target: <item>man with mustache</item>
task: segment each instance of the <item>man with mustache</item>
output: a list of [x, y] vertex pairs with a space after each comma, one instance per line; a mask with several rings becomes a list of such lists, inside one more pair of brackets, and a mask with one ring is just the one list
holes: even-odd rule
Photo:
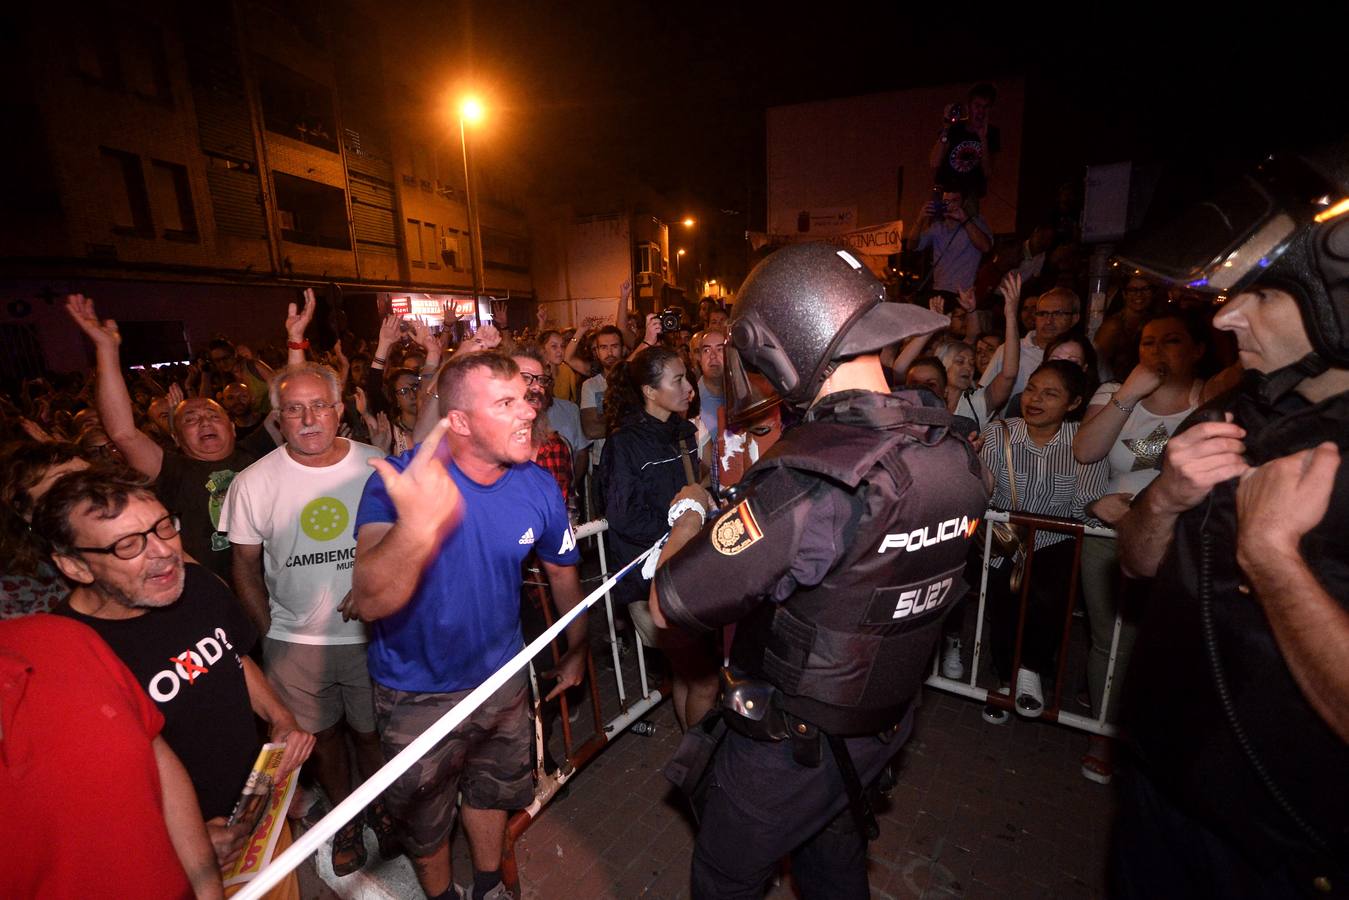
[[[242, 603], [263, 636], [263, 667], [270, 682], [305, 729], [315, 735], [316, 775], [329, 800], [336, 805], [352, 791], [352, 777], [346, 749], [346, 731], [351, 730], [360, 776], [368, 779], [383, 763], [375, 728], [370, 680], [366, 664], [367, 633], [362, 622], [345, 620], [338, 607], [350, 592], [355, 550], [352, 522], [369, 472], [368, 461], [383, 455], [377, 448], [337, 436], [343, 407], [337, 372], [324, 365], [304, 363], [288, 367], [274, 378], [269, 390], [285, 443], [239, 473], [230, 486], [219, 524], [233, 545], [233, 582]], [[362, 868], [367, 857], [359, 818], [336, 833], [332, 851], [333, 871], [341, 877]], [[378, 803], [371, 805], [368, 817], [385, 857], [396, 854], [391, 823]]]

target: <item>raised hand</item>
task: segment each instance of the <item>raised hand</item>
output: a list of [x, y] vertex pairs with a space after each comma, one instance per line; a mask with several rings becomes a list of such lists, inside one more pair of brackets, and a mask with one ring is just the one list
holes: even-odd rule
[[382, 412], [375, 416], [362, 413], [362, 418], [370, 434], [370, 441], [371, 445], [388, 453], [392, 448], [392, 426], [386, 414]]
[[422, 317], [419, 316], [408, 320], [409, 325], [413, 339], [416, 343], [429, 353], [438, 348], [438, 344], [428, 325]]
[[446, 467], [436, 456], [449, 428], [448, 417], [438, 422], [420, 446], [407, 467], [400, 473], [385, 459], [371, 459], [369, 463], [378, 473], [397, 512], [399, 526], [405, 530], [438, 537], [452, 527], [462, 515], [462, 497]]
[[400, 327], [402, 320], [398, 314], [390, 314], [384, 318], [380, 327], [378, 339], [378, 347], [385, 350], [400, 338]]
[[1015, 316], [1019, 311], [1022, 282], [1021, 273], [1015, 269], [1005, 274], [999, 283], [999, 290], [1004, 299], [1004, 311], [1010, 311], [1009, 315]]
[[491, 323], [485, 323], [477, 330], [477, 336], [483, 343], [487, 349], [494, 349], [500, 345], [502, 341], [502, 337], [499, 331], [495, 325]]
[[364, 390], [360, 385], [354, 388], [354, 399], [356, 410], [358, 415], [364, 418], [367, 414], [368, 410], [367, 398]]
[[303, 309], [297, 313], [297, 305], [293, 303], [288, 304], [288, 309], [285, 321], [285, 328], [289, 341], [298, 342], [303, 341], [305, 332], [312, 320], [316, 306], [315, 294], [311, 287], [304, 290], [304, 300]]
[[97, 317], [92, 299], [80, 294], [69, 294], [66, 300], [66, 311], [75, 322], [99, 349], [116, 349], [120, 344], [120, 334], [116, 321], [111, 319], [100, 321]]
[[543, 305], [539, 304], [536, 310], [536, 317], [540, 331], [543, 331], [545, 327], [547, 313]]
[[649, 313], [646, 319], [644, 340], [648, 345], [653, 346], [657, 344], [662, 331], [660, 324], [659, 317], [656, 313]]
[[941, 315], [945, 315], [944, 308], [945, 298], [939, 294], [934, 294], [929, 298], [928, 303], [930, 310]]
[[175, 410], [179, 404], [185, 399], [184, 390], [176, 381], [169, 386], [166, 395], [170, 411]]

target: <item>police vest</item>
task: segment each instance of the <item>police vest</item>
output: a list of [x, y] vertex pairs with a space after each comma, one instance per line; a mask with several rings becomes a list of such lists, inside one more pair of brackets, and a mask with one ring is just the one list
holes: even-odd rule
[[[860, 514], [848, 533], [843, 555], [819, 585], [799, 589], [783, 603], [761, 602], [737, 627], [731, 660], [738, 670], [773, 683], [783, 695], [785, 711], [832, 734], [871, 734], [897, 723], [923, 681], [946, 614], [964, 595], [963, 569], [987, 498], [975, 457], [966, 443], [947, 434], [947, 410], [924, 405], [917, 394], [904, 392], [898, 395], [862, 395], [882, 402], [848, 404], [790, 431], [750, 473], [752, 481], [816, 482], [817, 489], [849, 492]], [[802, 515], [788, 508], [777, 515]]]

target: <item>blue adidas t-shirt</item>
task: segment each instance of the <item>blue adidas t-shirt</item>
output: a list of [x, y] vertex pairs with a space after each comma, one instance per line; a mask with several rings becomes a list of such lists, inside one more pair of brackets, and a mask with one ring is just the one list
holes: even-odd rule
[[[407, 606], [396, 613], [373, 623], [368, 655], [370, 677], [388, 687], [411, 692], [444, 693], [474, 689], [521, 649], [520, 600], [522, 562], [532, 549], [547, 563], [575, 566], [580, 560], [561, 493], [553, 477], [532, 461], [514, 466], [488, 487], [472, 481], [450, 460], [446, 466], [463, 496], [464, 516], [433, 558]], [[398, 515], [377, 472], [365, 485], [355, 522], [357, 533], [365, 523], [395, 523]], [[416, 447], [388, 461], [401, 472], [412, 460]]]

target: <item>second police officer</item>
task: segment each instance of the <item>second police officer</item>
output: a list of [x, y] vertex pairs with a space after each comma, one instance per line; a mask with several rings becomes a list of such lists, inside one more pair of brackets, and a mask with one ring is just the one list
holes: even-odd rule
[[914, 698], [922, 684], [946, 613], [966, 590], [961, 575], [987, 496], [971, 446], [949, 431], [950, 415], [926, 392], [889, 392], [878, 354], [886, 345], [945, 326], [947, 318], [917, 306], [885, 302], [885, 289], [849, 252], [823, 243], [786, 247], [760, 263], [745, 281], [736, 304], [727, 351], [727, 403], [730, 417], [761, 399], [752, 388], [757, 372], [804, 418], [744, 475], [743, 490], [730, 507], [717, 513], [697, 486], [684, 489], [671, 506], [672, 531], [653, 585], [651, 604], [656, 623], [705, 632], [736, 622], [730, 665], [723, 679], [722, 719], [729, 729], [715, 752], [696, 804], [702, 818], [692, 861], [692, 897], [760, 897], [779, 859], [791, 853], [795, 877], [804, 897], [867, 898], [864, 834], [875, 835], [863, 790], [901, 748], [912, 729]]

